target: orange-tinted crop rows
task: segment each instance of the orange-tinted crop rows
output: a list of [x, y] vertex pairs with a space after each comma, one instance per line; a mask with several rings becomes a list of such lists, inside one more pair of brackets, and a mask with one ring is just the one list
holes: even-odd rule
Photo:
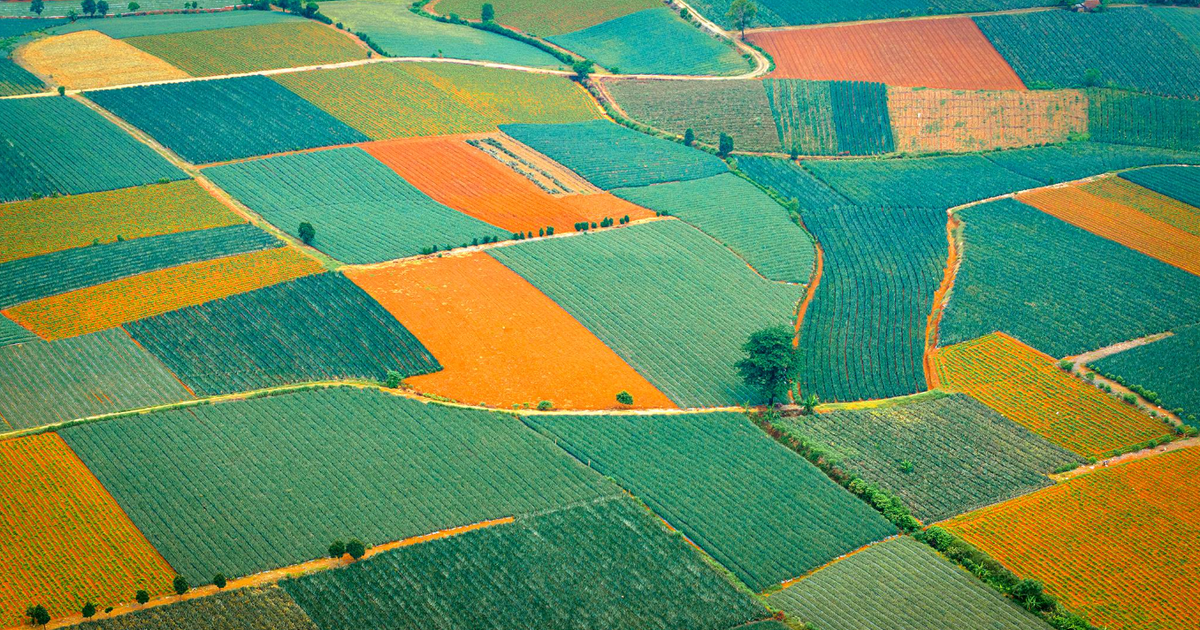
[[1016, 499], [952, 519], [945, 527], [976, 545], [1022, 577], [1039, 580], [1071, 610], [1089, 619], [1094, 625], [1112, 630], [1171, 630], [1200, 627], [1200, 600], [1194, 596], [1195, 585], [1200, 582], [1200, 483], [1200, 448], [1193, 447], [1102, 469]]
[[417, 389], [463, 402], [503, 406], [549, 400], [564, 409], [602, 409], [618, 406], [614, 396], [623, 389], [633, 396], [636, 407], [673, 408], [674, 404], [575, 319], [535, 287], [484, 252], [475, 252], [371, 269], [348, 269], [345, 274], [382, 304], [425, 345], [445, 368], [440, 372], [408, 378], [406, 382]]
[[749, 39], [772, 55], [777, 65], [772, 77], [820, 80], [842, 80], [875, 81], [897, 86], [1006, 90], [1024, 89], [1024, 84], [969, 17], [942, 19], [914, 20], [759, 32], [750, 35]]
[[0, 627], [20, 624], [27, 605], [44, 604], [53, 618], [78, 611], [89, 600], [101, 607], [132, 599], [135, 589], [145, 589], [153, 596], [169, 591], [175, 574], [79, 458], [56, 433], [48, 433], [0, 442], [0, 560]]
[[1058, 368], [1051, 358], [1002, 333], [994, 333], [978, 339], [939, 349], [931, 358], [941, 388], [969, 394], [1008, 418], [1053, 442], [1083, 456], [1099, 456], [1169, 434], [1169, 427]]
[[1095, 195], [1080, 186], [1064, 186], [1039, 190], [1018, 195], [1018, 200], [1071, 224], [1194, 274], [1200, 275], [1200, 237], [1157, 219], [1119, 201]]
[[72, 337], [115, 327], [125, 323], [290, 280], [322, 271], [320, 263], [290, 247], [282, 247], [162, 269], [21, 304], [4, 311], [5, 315], [44, 338], [51, 340]]
[[1088, 193], [1130, 207], [1195, 236], [1200, 236], [1200, 209], [1134, 183], [1122, 177], [1108, 177], [1082, 184], [1079, 188]]
[[576, 222], [599, 222], [606, 217], [617, 219], [628, 215], [633, 219], [655, 216], [653, 212], [607, 193], [552, 195], [540, 189], [524, 176], [458, 137], [443, 137], [379, 142], [363, 145], [364, 149], [435, 200], [469, 215], [509, 231], [534, 231], [552, 225], [557, 232], [571, 231]]

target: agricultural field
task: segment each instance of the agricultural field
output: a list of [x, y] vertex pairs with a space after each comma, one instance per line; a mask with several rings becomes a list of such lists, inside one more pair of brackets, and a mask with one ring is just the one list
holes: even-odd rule
[[[721, 630], [770, 616], [764, 606], [718, 577], [681, 538], [670, 533], [644, 509], [627, 499], [618, 497], [527, 517], [513, 522], [390, 552], [341, 570], [329, 571], [284, 582], [283, 587], [324, 630], [348, 630], [369, 623], [372, 627], [402, 630], [460, 627], [497, 630], [519, 627], [534, 627], [550, 630], [673, 630], [679, 628]], [[442, 567], [455, 567], [452, 574]]]
[[299, 24], [303, 18], [278, 11], [252, 11], [236, 10], [212, 13], [181, 13], [124, 17], [118, 20], [81, 20], [55, 27], [48, 32], [56, 35], [85, 30], [96, 31], [115, 39], [162, 35], [290, 22]]
[[330, 388], [193, 407], [110, 422], [81, 425], [60, 433], [168, 562], [195, 584], [206, 583], [217, 571], [233, 577], [321, 557], [331, 541], [353, 535], [373, 545], [501, 517], [528, 514], [617, 493], [616, 487], [576, 462], [509, 415], [423, 403], [372, 390]]
[[763, 83], [778, 130], [781, 144], [787, 152], [799, 155], [867, 155], [894, 151], [893, 135], [889, 119], [886, 88], [883, 84], [852, 81], [805, 81], [785, 79], [765, 79]]
[[4, 316], [0, 314], [0, 348], [18, 343], [22, 343], [35, 340], [37, 336], [27, 329], [23, 327]]
[[800, 210], [822, 210], [842, 205], [853, 205], [847, 198], [841, 195], [797, 163], [768, 157], [754, 156], [738, 156], [738, 166], [741, 171], [759, 185], [786, 199], [798, 201]]
[[[1053, 0], [882, 0], [875, 2], [827, 2], [823, 0], [765, 0], [759, 4], [756, 26], [766, 26], [805, 25], [911, 17], [915, 16], [1008, 10], [1057, 5]], [[731, 0], [703, 0], [692, 5], [704, 14], [728, 28], [732, 27], [725, 16]]]
[[[45, 89], [45, 85], [42, 80], [7, 57], [0, 56], [0, 97], [37, 93]], [[0, 53], [4, 52], [0, 48]]]
[[[493, 3], [497, 22], [536, 36], [544, 37], [564, 34], [583, 29], [645, 9], [657, 7], [660, 3], [650, 0], [597, 0], [584, 6], [547, 0], [501, 0]], [[471, 0], [438, 0], [433, 7], [434, 12], [444, 15], [456, 14], [468, 19], [478, 19], [482, 3]]]
[[84, 93], [86, 97], [140, 129], [187, 161], [200, 164], [334, 145], [362, 142], [369, 139], [268, 78], [261, 76], [248, 76], [221, 80], [201, 81], [133, 87]]
[[1200, 578], [1200, 530], [1197, 485], [1179, 482], [1200, 474], [1200, 449], [1194, 447], [1107, 468], [1009, 502], [964, 515], [946, 524], [947, 529], [971, 542], [1020, 575], [1043, 581], [1048, 592], [1096, 625], [1116, 630], [1186, 628], [1200, 624], [1200, 607], [1187, 594], [1186, 585]]
[[1120, 177], [1141, 186], [1194, 207], [1200, 207], [1200, 169], [1173, 166], [1142, 169], [1122, 173]]
[[674, 181], [699, 179], [727, 172], [727, 166], [718, 157], [665, 140], [647, 136], [605, 120], [569, 124], [549, 125], [514, 124], [501, 126], [501, 131], [576, 173], [603, 190], [624, 187], [634, 187]]
[[1200, 12], [1193, 8], [1177, 7], [1152, 7], [1151, 10], [1155, 16], [1166, 23], [1196, 49], [1200, 49]]
[[485, 237], [504, 238], [511, 234], [434, 201], [359, 147], [349, 147], [324, 151], [292, 154], [213, 167], [204, 170], [205, 175], [276, 227], [298, 238], [301, 223], [308, 222], [315, 231], [311, 246], [334, 258], [349, 263], [371, 263], [415, 255], [432, 248], [448, 248]]
[[734, 46], [710, 35], [684, 20], [668, 7], [657, 6], [625, 15], [581, 30], [545, 38], [550, 42], [592, 60], [612, 73], [676, 75], [707, 75], [726, 76], [747, 74], [752, 68]]
[[1033, 179], [1044, 184], [1056, 184], [1091, 177], [1109, 172], [1153, 165], [1168, 164], [1200, 164], [1200, 153], [1177, 151], [1152, 147], [1131, 146], [1093, 142], [1072, 142], [1061, 145], [1009, 150], [983, 154], [985, 158], [995, 164], [1027, 178]]
[[708, 178], [633, 188], [614, 189], [613, 194], [643, 207], [678, 218], [689, 223], [727, 246], [758, 272], [769, 280], [802, 284], [808, 284], [814, 267], [815, 249], [811, 236], [790, 219], [785, 209], [751, 183], [730, 172]]
[[[37, 31], [46, 30], [66, 22], [61, 19], [40, 18], [30, 12], [30, 3], [15, 3], [0, 7], [0, 17], [21, 17], [26, 19], [18, 20], [0, 20], [0, 40], [10, 40]], [[7, 46], [8, 41], [2, 43]], [[61, 5], [48, 5], [52, 6], [63, 6]]]
[[392, 369], [405, 377], [434, 371], [441, 367], [416, 338], [362, 290], [337, 273], [315, 275], [139, 320], [125, 326], [131, 336], [173, 370], [195, 393], [206, 394], [229, 393], [280, 386], [300, 382], [346, 379], [382, 381]]
[[1003, 334], [996, 333], [974, 340], [939, 349], [933, 356], [934, 369], [943, 388], [968, 394], [1048, 440], [1084, 457], [1098, 457], [1171, 434], [1170, 427], [1075, 376], [1068, 374], [1055, 365], [1053, 359]]
[[126, 615], [82, 623], [71, 627], [75, 630], [318, 630], [313, 622], [285, 591], [279, 588], [264, 587], [237, 589], [207, 597], [188, 600], [134, 612]]
[[[1182, 175], [1193, 173], [1200, 174], [1200, 170], [1175, 169], [1168, 167], [1163, 169], [1151, 169], [1130, 171], [1114, 177], [1105, 177], [1078, 185], [1080, 190], [1108, 202], [1119, 204], [1136, 213], [1141, 213], [1149, 217], [1195, 236], [1200, 236], [1200, 208], [1191, 205], [1132, 182], [1145, 172], [1150, 182], [1154, 182], [1160, 173], [1168, 176], [1167, 181], [1174, 182], [1169, 176], [1178, 173]], [[1169, 183], [1165, 188], [1172, 189]], [[1200, 184], [1200, 177], [1195, 180]], [[1199, 196], [1194, 201], [1200, 202]], [[1188, 197], [1185, 193], [1180, 197]]]
[[0, 622], [10, 627], [20, 624], [25, 606], [33, 599], [43, 603], [51, 614], [57, 616], [76, 611], [88, 600], [103, 606], [123, 601], [137, 588], [158, 595], [167, 592], [175, 572], [150, 545], [109, 494], [57, 434], [49, 433], [0, 441], [0, 524], [6, 533], [0, 540], [0, 551], [7, 559], [0, 568]]
[[1130, 385], [1137, 385], [1161, 397], [1162, 405], [1170, 409], [1182, 409], [1181, 419], [1194, 426], [1200, 425], [1200, 393], [1195, 386], [1200, 374], [1200, 323], [1174, 329], [1171, 336], [1106, 357], [1090, 363], [1089, 367], [1113, 378], [1118, 377]]
[[[529, 416], [524, 421], [553, 437], [559, 446], [647, 503], [657, 514], [740, 578], [751, 590], [760, 591], [811, 570], [835, 558], [896, 532], [891, 524], [824, 475], [811, 463], [774, 441], [739, 413], [642, 416]], [[761, 540], [773, 540], [776, 544], [762, 546]]]
[[1200, 151], [1200, 103], [1192, 99], [1159, 97], [1112, 90], [1091, 90], [1088, 97], [1088, 132], [1092, 140], [1117, 144], [1149, 146], [1188, 151]]
[[938, 208], [944, 209], [1021, 190], [1040, 187], [1040, 182], [997, 165], [981, 155], [964, 155], [895, 160], [853, 160], [831, 161], [810, 160], [803, 162], [803, 166], [855, 205]]
[[738, 377], [732, 364], [742, 356], [740, 347], [750, 332], [767, 327], [789, 324], [804, 290], [800, 287], [773, 283], [755, 275], [740, 259], [699, 231], [679, 221], [671, 220], [631, 226], [591, 236], [545, 240], [489, 250], [491, 254], [555, 301], [679, 406], [688, 407], [739, 404], [761, 398]]
[[1051, 485], [1047, 475], [1062, 466], [1080, 462], [1079, 457], [1047, 441], [967, 395], [934, 395], [877, 406], [834, 408], [818, 414], [787, 416], [774, 425], [787, 435], [820, 449], [842, 469], [881, 487], [901, 498], [916, 517], [927, 524]]
[[[46, 18], [66, 18], [71, 10], [79, 13], [81, 3], [68, 0], [45, 0], [40, 22], [49, 23], [64, 23], [62, 19], [51, 20]], [[0, 16], [7, 17], [30, 17], [34, 15], [30, 8], [31, 2], [24, 0], [14, 0], [0, 4]], [[180, 3], [173, 0], [146, 0], [140, 3], [139, 11], [152, 11], [175, 10], [180, 9]], [[203, 6], [207, 9], [221, 8], [234, 5], [228, 0], [217, 0]]]
[[754, 80], [734, 81], [668, 81], [648, 79], [602, 80], [601, 85], [630, 117], [640, 122], [683, 137], [687, 129], [692, 129], [698, 141], [716, 146], [721, 132], [733, 137], [735, 149], [778, 153], [783, 150], [763, 81]]
[[183, 79], [191, 76], [188, 72], [144, 50], [94, 31], [80, 31], [35, 40], [17, 51], [15, 56], [23, 66], [54, 84], [73, 89], [90, 89], [147, 82]]
[[881, 82], [893, 86], [922, 87], [976, 90], [1020, 90], [1026, 88], [1022, 81], [970, 18], [901, 21], [795, 30], [754, 32], [747, 39], [766, 50], [777, 61], [772, 77], [817, 80]]
[[28, 199], [35, 195], [76, 194], [126, 188], [159, 181], [185, 179], [184, 173], [80, 102], [69, 98], [0, 99], [0, 125], [5, 131], [5, 142], [0, 145], [0, 167], [6, 176], [0, 180], [0, 202]]
[[840, 560], [770, 597], [768, 603], [824, 630], [858, 630], [864, 628], [891, 630], [918, 628], [929, 630], [959, 630], [965, 628], [1002, 628], [1016, 630], [1047, 630], [1050, 626], [993, 591], [942, 557], [931, 548], [909, 537], [902, 537], [879, 543], [849, 557]]
[[603, 409], [619, 407], [615, 394], [624, 391], [631, 394], [634, 408], [674, 408], [674, 404], [556, 303], [488, 254], [477, 252], [378, 268], [348, 271], [347, 276], [371, 295], [424, 344], [443, 367], [441, 371], [409, 378], [406, 384], [418, 390], [461, 401], [496, 406], [535, 405], [544, 399], [563, 409]]
[[1007, 199], [964, 209], [956, 215], [962, 222], [962, 261], [942, 319], [939, 340], [944, 345], [968, 341], [999, 330], [1055, 357], [1067, 357], [1195, 322], [1200, 318], [1200, 278], [1079, 228], [1016, 201]]
[[888, 88], [887, 107], [897, 151], [908, 153], [962, 153], [1036, 145], [1062, 143], [1082, 136], [1090, 131], [1090, 99], [1082, 91], [977, 91], [895, 88]]

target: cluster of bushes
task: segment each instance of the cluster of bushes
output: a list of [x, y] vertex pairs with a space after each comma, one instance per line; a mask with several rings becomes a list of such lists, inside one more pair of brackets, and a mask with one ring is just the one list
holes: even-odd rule
[[332, 541], [328, 549], [329, 558], [339, 559], [348, 554], [352, 559], [356, 561], [360, 559], [365, 555], [366, 545], [360, 540], [356, 538], [352, 538], [346, 542], [339, 540]]
[[575, 231], [586, 231], [590, 229], [604, 228], [611, 227], [615, 224], [625, 225], [631, 221], [630, 215], [626, 215], [618, 220], [608, 217], [603, 218], [599, 223], [583, 221], [584, 222], [575, 222], [574, 227]]
[[[480, 238], [475, 238], [469, 243], [464, 242], [459, 247], [464, 248], [470, 246], [476, 246], [499, 242], [500, 238], [493, 236], [485, 236]], [[428, 255], [442, 251], [448, 251], [456, 248], [452, 244], [448, 244], [441, 246], [435, 244], [429, 247], [425, 247], [420, 250], [420, 255]], [[526, 238], [532, 238], [532, 232], [528, 232], [528, 236], [520, 232], [512, 233], [511, 240], [522, 240]], [[548, 234], [553, 234], [553, 228], [549, 227], [539, 231], [539, 235], [548, 231]]]
[[[32, 625], [44, 626], [50, 622], [51, 617], [44, 605], [39, 604], [27, 607], [26, 614]], [[178, 575], [172, 581], [172, 588], [176, 595], [183, 596], [191, 587], [185, 577]], [[90, 619], [98, 613], [98, 607], [89, 600], [82, 607], [80, 611], [84, 619]], [[139, 588], [134, 595], [135, 601], [140, 605], [144, 605], [149, 602], [150, 598], [148, 591]], [[217, 573], [211, 583], [219, 589], [225, 588], [227, 584], [227, 578], [221, 573]], [[108, 614], [113, 611], [113, 606], [104, 608], [104, 613]]]

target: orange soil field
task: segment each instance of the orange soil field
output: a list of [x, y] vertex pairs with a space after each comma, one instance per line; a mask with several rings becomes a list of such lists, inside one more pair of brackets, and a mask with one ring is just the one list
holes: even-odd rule
[[364, 149], [435, 200], [469, 215], [509, 231], [534, 231], [552, 225], [557, 232], [573, 231], [575, 222], [599, 222], [606, 217], [618, 219], [628, 214], [632, 220], [654, 216], [653, 212], [607, 193], [551, 195], [511, 168], [466, 142], [463, 137], [437, 137], [378, 142], [363, 145]]
[[504, 406], [550, 400], [560, 409], [603, 409], [618, 407], [614, 396], [624, 389], [632, 395], [638, 408], [674, 408], [674, 404], [575, 319], [536, 288], [483, 251], [366, 269], [346, 269], [346, 275], [380, 302], [432, 352], [445, 369], [432, 374], [411, 377], [405, 381], [418, 390], [469, 403]]
[[111, 191], [0, 204], [0, 263], [75, 247], [91, 245], [96, 241], [107, 243], [115, 241], [119, 236], [127, 240], [141, 237], [234, 225], [246, 222], [191, 180], [163, 183]]
[[969, 91], [938, 89], [888, 88], [889, 117], [894, 134], [896, 150], [903, 152], [966, 152], [1064, 142], [1087, 131], [1087, 97], [1082, 91]]
[[42, 337], [51, 340], [77, 336], [111, 328], [136, 320], [275, 284], [323, 271], [321, 263], [290, 247], [281, 247], [162, 269], [17, 305], [1, 313]]
[[1200, 236], [1200, 209], [1151, 190], [1120, 177], [1112, 176], [1079, 185], [1080, 189], [1090, 194], [1133, 208], [1154, 218], [1193, 235]]
[[17, 51], [15, 57], [19, 63], [36, 74], [49, 78], [54, 83], [75, 89], [88, 89], [145, 82], [189, 78], [189, 73], [149, 53], [143, 51], [123, 41], [113, 39], [96, 31], [79, 31], [72, 33], [35, 40]]
[[1023, 83], [970, 18], [915, 20], [758, 32], [748, 35], [749, 40], [763, 48], [774, 57], [777, 65], [772, 77], [820, 80], [844, 80], [875, 81], [898, 86], [968, 89], [1015, 90], [1025, 89]]
[[41, 602], [54, 618], [78, 611], [88, 599], [100, 607], [130, 599], [137, 589], [144, 589], [153, 595], [169, 592], [175, 573], [131, 522], [112, 497], [57, 434], [50, 433], [0, 442], [0, 532], [0, 558], [0, 628], [20, 624], [26, 607]]
[[982, 338], [939, 349], [931, 358], [941, 388], [969, 394], [1008, 418], [1053, 442], [1083, 456], [1095, 457], [1170, 434], [1169, 427], [1058, 368], [1053, 359], [1002, 333], [993, 333]]
[[1038, 190], [1017, 195], [1018, 200], [1069, 223], [1196, 275], [1200, 275], [1200, 237], [1180, 229], [1117, 201], [1094, 195], [1078, 186], [1073, 185]]
[[1193, 447], [1102, 469], [1016, 499], [952, 519], [944, 526], [985, 551], [1022, 577], [1038, 579], [1070, 609], [1089, 619], [1095, 625], [1112, 630], [1174, 630], [1200, 627], [1200, 601], [1193, 594], [1200, 577], [1200, 483], [1200, 447]]

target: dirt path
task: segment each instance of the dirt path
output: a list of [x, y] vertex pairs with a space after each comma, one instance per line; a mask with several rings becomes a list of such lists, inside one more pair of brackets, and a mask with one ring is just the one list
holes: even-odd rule
[[1168, 332], [1152, 335], [1115, 344], [1102, 348], [1077, 355], [1068, 357], [1066, 359], [1081, 365], [1088, 364], [1094, 361], [1123, 352], [1130, 349], [1144, 345], [1169, 337], [1173, 336], [1173, 332]]
[[1163, 445], [1117, 456], [1099, 461], [1094, 464], [1085, 465], [1064, 473], [1049, 475], [1051, 479], [1059, 483], [1114, 465], [1147, 458], [1190, 447], [1200, 446], [1200, 437], [1194, 437], [1170, 442]]
[[933, 390], [940, 386], [940, 381], [933, 366], [932, 355], [938, 349], [940, 324], [961, 265], [961, 234], [962, 222], [948, 210], [946, 233], [948, 244], [948, 257], [943, 279], [935, 293], [931, 312], [927, 318], [926, 339], [922, 360], [927, 387]]

